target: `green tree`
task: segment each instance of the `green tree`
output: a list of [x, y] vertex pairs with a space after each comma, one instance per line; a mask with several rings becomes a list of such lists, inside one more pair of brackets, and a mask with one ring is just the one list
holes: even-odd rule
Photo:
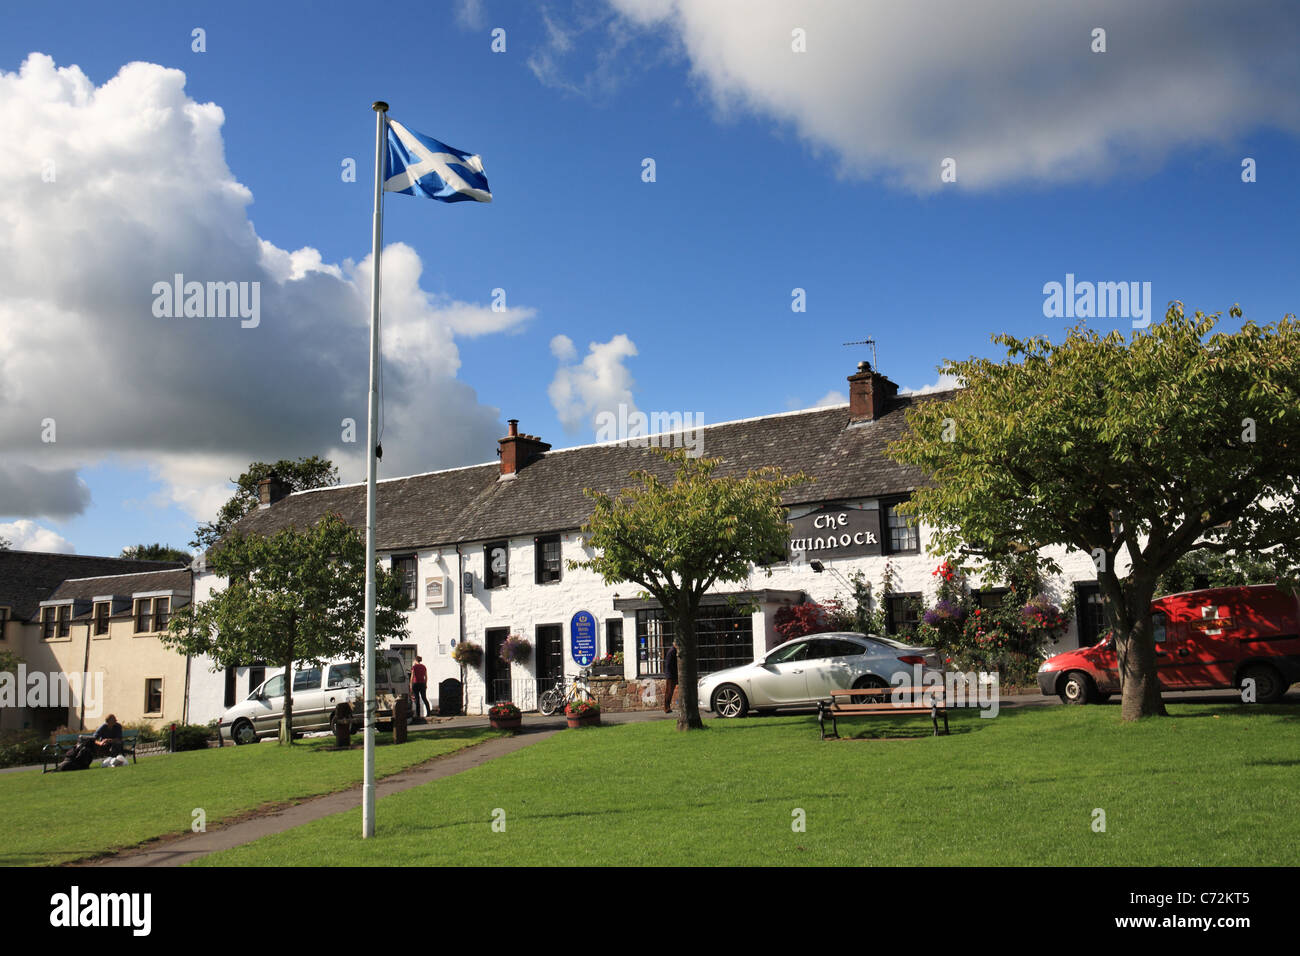
[[1300, 569], [1286, 561], [1284, 553], [1275, 551], [1262, 554], [1221, 553], [1212, 551], [1196, 550], [1182, 556], [1161, 577], [1157, 587], [1157, 594], [1170, 594], [1216, 587], [1264, 584], [1273, 584], [1294, 590], [1300, 577]]
[[972, 554], [999, 570], [1018, 554], [1061, 544], [1092, 556], [1119, 660], [1124, 720], [1163, 714], [1149, 607], [1160, 577], [1190, 550], [1257, 552], [1276, 546], [1293, 560], [1300, 537], [1300, 327], [1292, 314], [1265, 328], [1246, 320], [1238, 333], [1212, 333], [1220, 314], [1185, 316], [1181, 303], [1172, 304], [1163, 322], [1125, 338], [1118, 330], [1104, 335], [1079, 325], [1057, 346], [1041, 336], [1022, 341], [1005, 334], [993, 339], [1007, 348], [1007, 361], [947, 361], [942, 369], [966, 385], [947, 400], [918, 401], [908, 413], [909, 432], [889, 449], [898, 460], [920, 466], [931, 480], [913, 494], [910, 510], [936, 528], [930, 546], [937, 554]]
[[160, 561], [182, 561], [188, 563], [192, 561], [193, 557], [189, 552], [159, 543], [152, 544], [139, 544], [123, 548], [119, 557], [126, 559]]
[[247, 471], [231, 482], [236, 485], [236, 493], [221, 508], [215, 521], [200, 524], [190, 545], [200, 553], [205, 552], [218, 542], [238, 521], [259, 506], [258, 482], [268, 477], [278, 477], [293, 492], [336, 485], [339, 481], [337, 469], [329, 460], [314, 455], [293, 460], [283, 459], [271, 464], [260, 462], [252, 462]]
[[757, 469], [744, 476], [715, 476], [721, 459], [691, 458], [683, 448], [670, 451], [655, 450], [676, 472], [670, 484], [648, 469], [631, 472], [640, 485], [625, 488], [616, 497], [586, 488], [583, 493], [595, 502], [593, 514], [583, 528], [588, 545], [598, 550], [590, 560], [569, 562], [569, 567], [595, 571], [607, 585], [625, 581], [637, 584], [657, 600], [673, 625], [678, 653], [680, 700], [677, 729], [703, 729], [698, 706], [698, 650], [696, 622], [701, 599], [713, 584], [747, 580], [753, 566], [787, 549], [790, 529], [781, 496], [784, 490], [808, 480], [803, 473], [785, 476], [776, 468]]
[[24, 662], [24, 659], [14, 654], [10, 650], [0, 649], [0, 672], [16, 673], [18, 665]]
[[[336, 514], [329, 513], [307, 531], [287, 528], [270, 537], [235, 534], [209, 555], [210, 570], [228, 579], [226, 588], [213, 594], [209, 600], [177, 610], [163, 642], [182, 653], [212, 657], [215, 670], [262, 660], [283, 666], [290, 676], [296, 663], [316, 663], [336, 657], [358, 657], [364, 653], [364, 606], [365, 548], [362, 537]], [[377, 566], [376, 642], [408, 636], [405, 620], [406, 596], [397, 577]], [[281, 743], [292, 743], [292, 680], [287, 677]]]

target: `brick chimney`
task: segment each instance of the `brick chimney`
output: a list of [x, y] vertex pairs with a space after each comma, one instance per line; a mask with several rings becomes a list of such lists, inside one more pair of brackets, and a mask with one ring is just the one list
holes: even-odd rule
[[897, 394], [898, 385], [871, 368], [870, 363], [863, 361], [858, 363], [858, 372], [847, 379], [850, 386], [850, 422], [871, 421], [878, 419], [885, 413], [888, 402]]
[[535, 459], [550, 449], [551, 445], [542, 441], [539, 437], [518, 433], [518, 420], [512, 419], [508, 421], [509, 431], [506, 437], [499, 439], [500, 471], [502, 477], [515, 475]]
[[290, 494], [290, 486], [276, 475], [272, 475], [259, 481], [257, 486], [258, 490], [259, 508], [268, 508], [273, 504]]

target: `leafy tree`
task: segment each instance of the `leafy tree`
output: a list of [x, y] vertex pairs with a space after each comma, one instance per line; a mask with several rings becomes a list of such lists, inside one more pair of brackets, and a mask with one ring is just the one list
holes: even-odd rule
[[18, 665], [24, 662], [24, 659], [14, 654], [10, 650], [0, 649], [0, 672], [16, 673]]
[[597, 555], [587, 561], [569, 561], [569, 567], [593, 570], [608, 584], [632, 581], [658, 600], [673, 625], [678, 652], [680, 701], [677, 729], [703, 729], [698, 706], [698, 647], [695, 623], [702, 596], [716, 583], [744, 581], [755, 565], [769, 560], [772, 554], [786, 551], [790, 528], [781, 495], [784, 490], [808, 480], [803, 473], [785, 476], [776, 468], [757, 469], [744, 476], [715, 476], [720, 459], [691, 458], [684, 449], [655, 450], [676, 472], [670, 484], [649, 470], [636, 470], [629, 475], [641, 484], [623, 489], [616, 498], [587, 488], [583, 493], [595, 502], [594, 512], [583, 528], [589, 545], [597, 549]]
[[1208, 588], [1260, 584], [1275, 584], [1294, 591], [1300, 575], [1300, 568], [1287, 563], [1282, 554], [1275, 552], [1260, 554], [1222, 553], [1198, 550], [1180, 557], [1171, 568], [1162, 575], [1157, 586], [1157, 594], [1169, 594]]
[[159, 543], [152, 544], [138, 544], [121, 549], [120, 557], [126, 559], [161, 561], [182, 561], [188, 563], [192, 561], [193, 557], [189, 552]]
[[199, 524], [190, 546], [201, 553], [211, 548], [244, 516], [255, 509], [259, 503], [258, 482], [268, 477], [277, 477], [287, 485], [292, 492], [331, 486], [339, 483], [337, 468], [328, 460], [314, 455], [293, 460], [283, 459], [271, 464], [260, 462], [252, 462], [247, 471], [231, 481], [237, 486], [236, 494], [222, 506], [215, 521]]
[[[272, 536], [236, 535], [223, 542], [210, 556], [210, 570], [227, 578], [227, 587], [206, 601], [175, 611], [164, 643], [182, 653], [212, 657], [215, 670], [262, 660], [282, 665], [287, 676], [281, 743], [291, 742], [293, 664], [314, 663], [337, 657], [358, 657], [364, 653], [364, 614], [365, 546], [360, 534], [346, 524], [338, 514], [329, 513], [307, 531], [287, 528]], [[397, 576], [377, 567], [376, 636], [378, 642], [408, 636], [403, 612], [408, 600]]]
[[[1121, 331], [1102, 334], [1077, 325], [1058, 346], [1041, 336], [1022, 341], [1005, 334], [993, 339], [1007, 348], [1007, 362], [974, 359], [946, 362], [942, 369], [966, 385], [950, 398], [917, 402], [908, 413], [909, 432], [889, 449], [898, 460], [921, 466], [931, 480], [913, 494], [910, 510], [936, 528], [930, 545], [936, 554], [966, 554], [985, 559], [995, 572], [1018, 554], [1064, 544], [1092, 556], [1119, 660], [1124, 720], [1163, 714], [1149, 606], [1160, 577], [1191, 549], [1252, 554], [1275, 546], [1293, 561], [1300, 541], [1300, 328], [1292, 314], [1267, 327], [1246, 320], [1238, 332], [1211, 334], [1220, 314], [1185, 316], [1181, 303], [1173, 303], [1162, 322], [1125, 340]], [[1044, 569], [1059, 571], [1054, 562], [1043, 559]]]

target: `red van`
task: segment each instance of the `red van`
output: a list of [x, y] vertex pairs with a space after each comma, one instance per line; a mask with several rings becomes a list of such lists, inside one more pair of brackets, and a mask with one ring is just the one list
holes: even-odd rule
[[[1164, 596], [1151, 602], [1159, 680], [1165, 690], [1219, 689], [1240, 687], [1248, 677], [1254, 680], [1256, 702], [1277, 702], [1300, 677], [1300, 599], [1270, 584], [1200, 590]], [[1039, 669], [1038, 682], [1043, 695], [1060, 697], [1067, 704], [1102, 702], [1120, 690], [1114, 641], [1109, 636], [1099, 644], [1052, 656]]]

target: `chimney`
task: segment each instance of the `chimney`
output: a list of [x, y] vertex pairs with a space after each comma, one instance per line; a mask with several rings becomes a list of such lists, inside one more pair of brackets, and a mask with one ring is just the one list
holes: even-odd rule
[[288, 495], [290, 491], [288, 484], [274, 474], [259, 481], [257, 486], [258, 488], [259, 508], [268, 508], [272, 505]]
[[518, 419], [508, 420], [509, 430], [507, 437], [499, 439], [500, 473], [502, 477], [514, 476], [532, 461], [550, 449], [551, 445], [542, 441], [539, 437], [518, 433]]
[[881, 417], [886, 410], [887, 403], [897, 394], [898, 385], [872, 369], [870, 363], [863, 361], [858, 363], [858, 373], [848, 377], [850, 388], [850, 422], [873, 421]]

